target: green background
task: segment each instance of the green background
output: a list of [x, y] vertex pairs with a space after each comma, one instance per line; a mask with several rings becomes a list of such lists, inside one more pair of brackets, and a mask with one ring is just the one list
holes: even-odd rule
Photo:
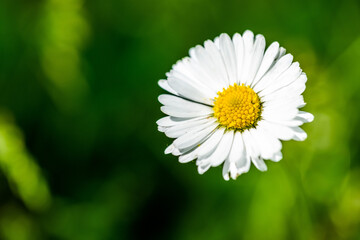
[[[89, 1], [77, 0], [1, 0], [0, 8], [0, 239], [8, 240], [57, 239], [93, 240], [100, 239], [207, 239], [211, 240], [236, 239], [360, 239], [360, 130], [360, 3], [356, 0], [253, 1], [179, 0], [138, 1], [124, 0]], [[157, 131], [156, 120], [164, 116], [156, 97], [163, 92], [156, 84], [177, 60], [187, 55], [189, 48], [225, 32], [231, 35], [247, 29], [263, 34], [269, 44], [276, 40], [294, 56], [308, 76], [307, 89], [304, 94], [307, 105], [304, 110], [314, 114], [315, 122], [303, 125], [309, 137], [305, 142], [283, 142], [283, 160], [279, 163], [267, 162], [269, 170], [263, 174], [252, 166], [250, 172], [241, 176], [235, 181], [226, 182], [222, 178], [220, 167], [211, 169], [203, 175], [198, 174], [194, 163], [180, 164], [174, 156], [164, 155], [163, 151], [172, 141]]]

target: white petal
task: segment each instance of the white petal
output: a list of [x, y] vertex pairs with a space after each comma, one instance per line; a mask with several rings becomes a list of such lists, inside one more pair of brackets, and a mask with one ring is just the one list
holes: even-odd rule
[[274, 65], [258, 82], [254, 87], [253, 90], [258, 93], [273, 83], [274, 79], [275, 79], [281, 75], [285, 70], [289, 68], [292, 62], [293, 58], [292, 54], [287, 54], [279, 59]]
[[215, 46], [219, 49], [220, 49], [220, 38], [219, 37], [215, 37], [213, 43], [214, 41]]
[[203, 174], [211, 167], [210, 163], [205, 164], [207, 165], [198, 165], [198, 173], [202, 175]]
[[167, 154], [172, 153], [172, 152], [175, 148], [176, 147], [172, 144], [170, 145], [165, 149], [164, 153]]
[[194, 85], [194, 83], [190, 83], [186, 81], [183, 81], [177, 78], [169, 77], [168, 80], [169, 85], [179, 93], [179, 95], [191, 100], [197, 102], [209, 105], [213, 105], [213, 97], [207, 94], [200, 90], [202, 88]]
[[[244, 171], [237, 167], [236, 164], [237, 163], [231, 162], [229, 168], [229, 170], [231, 178], [235, 180], [239, 175], [243, 173], [248, 171], [249, 167], [248, 169]], [[250, 161], [248, 162], [250, 163]], [[250, 164], [248, 165], [250, 166]]]
[[286, 126], [282, 125], [281, 125], [264, 120], [261, 123], [272, 135], [282, 140], [290, 140], [292, 139], [294, 135], [290, 128]]
[[273, 159], [270, 159], [274, 162], [279, 162], [283, 157], [282, 152], [281, 151], [277, 152], [274, 156]]
[[172, 152], [173, 155], [175, 156], [179, 156], [183, 154], [183, 152], [176, 148], [174, 148]]
[[234, 134], [234, 131], [230, 130], [230, 131], [225, 132], [217, 148], [214, 152], [211, 157], [211, 165], [215, 167], [221, 164], [227, 158], [231, 148]]
[[191, 161], [195, 159], [196, 159], [197, 152], [197, 148], [195, 149], [194, 150], [180, 156], [179, 158], [179, 162], [182, 163], [186, 163]]
[[305, 131], [304, 131], [299, 127], [291, 127], [283, 125], [276, 123], [269, 122], [265, 120], [262, 120], [261, 125], [262, 123], [265, 129], [273, 136], [282, 140], [289, 140], [293, 139], [297, 141], [304, 141], [307, 137], [307, 135]]
[[158, 125], [164, 127], [169, 127], [174, 126], [180, 124], [184, 124], [188, 122], [197, 121], [201, 119], [205, 119], [206, 117], [188, 118], [180, 118], [169, 116], [167, 116], [160, 119], [156, 122], [157, 124]]
[[221, 135], [222, 136], [219, 142], [212, 151], [208, 152], [211, 154], [201, 155], [203, 156], [199, 155], [198, 158], [197, 164], [200, 165], [208, 165], [209, 162], [211, 166], [217, 166], [221, 164], [225, 159], [228, 155], [232, 142], [233, 135], [233, 131], [228, 131]]
[[271, 109], [277, 109], [282, 108], [280, 109], [293, 108], [300, 108], [304, 106], [305, 106], [305, 104], [304, 99], [302, 95], [296, 95], [289, 98], [279, 98], [270, 100], [263, 103], [263, 107], [266, 108], [264, 107]]
[[245, 31], [243, 35], [244, 49], [244, 54], [243, 65], [242, 70], [240, 74], [240, 78], [239, 80], [240, 84], [242, 84], [246, 82], [249, 75], [253, 54], [252, 55], [253, 51], [254, 42], [253, 44], [254, 39], [254, 35], [251, 31], [247, 30], [248, 31]]
[[[202, 104], [193, 102], [180, 97], [168, 94], [161, 94], [160, 96], [159, 94], [158, 101], [162, 104], [168, 106], [172, 106], [174, 107], [186, 109], [189, 108], [195, 108], [199, 110], [201, 110], [205, 107], [206, 108], [209, 106]], [[188, 109], [191, 110], [193, 109]]]
[[215, 167], [221, 165], [228, 156], [232, 144], [234, 132], [232, 131], [227, 131], [223, 136], [220, 142], [214, 152], [209, 156], [205, 158], [203, 158], [199, 157], [197, 163], [198, 166], [201, 166], [202, 169], [205, 169], [210, 163], [210, 165]]
[[268, 107], [264, 107], [262, 113], [261, 112], [262, 117], [264, 120], [273, 121], [277, 121], [290, 120], [294, 118], [295, 118], [299, 111], [298, 109], [290, 106], [290, 107], [283, 108], [277, 109], [272, 109]]
[[271, 121], [289, 121], [294, 119], [299, 113], [298, 107], [299, 108], [300, 108], [306, 105], [305, 104], [303, 97], [301, 95], [291, 99], [281, 99], [280, 97], [279, 101], [269, 101], [264, 103], [263, 106], [263, 110], [262, 115], [263, 119]]
[[172, 95], [167, 94], [163, 94], [158, 97], [159, 102], [166, 106], [172, 107], [179, 110], [183, 110], [187, 112], [194, 112], [198, 111], [202, 112], [203, 111], [207, 112], [212, 108], [208, 106], [203, 104], [197, 103], [183, 99], [183, 98]]
[[233, 43], [230, 38], [227, 34], [221, 34], [220, 36], [219, 43], [220, 51], [227, 71], [229, 84], [232, 85], [236, 83], [237, 77], [237, 69], [236, 62], [235, 49]]
[[283, 125], [289, 127], [296, 127], [302, 125], [304, 122], [301, 120], [297, 119], [297, 117], [293, 118], [295, 119], [289, 120], [283, 120], [275, 121], [274, 123], [281, 125]]
[[257, 35], [255, 41], [254, 46], [252, 50], [252, 56], [248, 74], [245, 79], [245, 85], [252, 85], [253, 82], [256, 74], [259, 68], [263, 58], [265, 47], [266, 44], [265, 39], [261, 34]]
[[188, 124], [192, 122], [196, 122], [200, 120], [206, 119], [211, 117], [206, 116], [191, 118], [180, 118], [169, 116], [165, 116], [167, 117], [162, 118], [157, 121], [158, 126], [158, 130], [161, 132], [165, 132], [166, 131], [170, 128], [175, 126], [179, 126], [179, 127], [184, 124]]
[[293, 139], [297, 141], [303, 141], [307, 138], [307, 134], [304, 130], [299, 127], [291, 127], [291, 129], [292, 129], [294, 133], [294, 137]]
[[235, 51], [237, 67], [237, 84], [241, 83], [238, 81], [240, 80], [243, 69], [244, 55], [244, 44], [243, 39], [240, 34], [236, 33], [233, 37], [233, 42]]
[[266, 146], [270, 144], [264, 140], [264, 135], [261, 137], [257, 138], [257, 133], [265, 134], [265, 132], [263, 131], [259, 132], [259, 130], [253, 128], [249, 130], [250, 135], [249, 139], [252, 144], [252, 148], [255, 150], [256, 154], [252, 156], [252, 161], [257, 168], [261, 171], [266, 171], [267, 167], [263, 159], [263, 155], [267, 158], [271, 158], [272, 156], [272, 152], [271, 148], [275, 148], [277, 150], [278, 146], [274, 145], [270, 146]]
[[172, 119], [171, 121], [170, 116], [167, 116], [162, 118], [158, 120], [156, 121], [158, 122], [156, 122], [158, 126], [166, 127], [174, 125]]
[[229, 160], [230, 162], [239, 163], [238, 166], [245, 165], [239, 162], [242, 160], [244, 160], [245, 153], [244, 144], [242, 138], [241, 133], [237, 131], [234, 136], [234, 140], [233, 143], [229, 156]]
[[168, 115], [176, 117], [188, 118], [193, 117], [208, 116], [212, 114], [213, 114], [213, 110], [210, 108], [206, 110], [195, 112], [188, 112], [182, 109], [168, 106], [163, 106], [160, 108], [162, 112]]
[[297, 119], [303, 121], [305, 123], [311, 122], [315, 119], [314, 118], [313, 114], [307, 112], [301, 111], [300, 110], [296, 118]]
[[305, 89], [306, 88], [305, 83], [307, 80], [307, 78], [305, 74], [303, 72], [298, 78], [297, 80], [293, 82], [285, 88], [279, 90], [272, 93], [266, 95], [261, 98], [264, 102], [269, 101], [275, 99], [284, 99], [284, 101], [295, 96], [297, 96], [301, 94]]
[[166, 137], [167, 136], [171, 138], [177, 138], [189, 132], [191, 132], [199, 128], [201, 128], [202, 125], [210, 122], [214, 122], [217, 120], [214, 118], [205, 118], [207, 119], [202, 119], [195, 121], [188, 122], [183, 124], [179, 124], [168, 128], [165, 130]]
[[[253, 144], [253, 148], [257, 148], [260, 156], [265, 159], [268, 159], [272, 157], [271, 147], [269, 148], [267, 143], [265, 137], [264, 138], [264, 131], [259, 130], [259, 128], [255, 129], [250, 129], [249, 131], [252, 137]], [[259, 134], [263, 135], [263, 136], [258, 136]]]
[[166, 91], [175, 95], [178, 95], [178, 93], [170, 87], [167, 80], [162, 80], [164, 79], [160, 80], [159, 79], [158, 84], [159, 86]]
[[204, 90], [206, 89], [195, 82], [193, 82], [172, 76], [171, 75], [168, 79], [168, 83], [172, 89], [173, 89], [177, 92], [182, 96], [188, 99], [192, 100], [196, 102], [203, 103], [209, 105], [213, 105], [213, 100], [212, 100], [215, 95], [215, 94], [210, 93]]
[[228, 76], [227, 73], [226, 68], [219, 49], [215, 45], [212, 41], [209, 40], [204, 42], [204, 46], [205, 48], [209, 53], [212, 61], [216, 67], [214, 69], [217, 73], [218, 78], [217, 80], [222, 82], [225, 83], [226, 88], [229, 84]]
[[215, 130], [214, 134], [211, 135], [204, 143], [199, 146], [198, 151], [197, 153], [198, 157], [203, 157], [210, 154], [211, 153], [215, 150], [222, 137], [226, 128], [222, 127]]
[[276, 79], [274, 79], [271, 85], [269, 85], [263, 90], [259, 93], [260, 98], [261, 97], [268, 94], [276, 91], [290, 84], [294, 81], [298, 79], [298, 78], [302, 72], [302, 71], [299, 66], [299, 62], [295, 62], [285, 71]]
[[181, 81], [186, 81], [196, 87], [210, 98], [214, 96], [215, 95], [217, 91], [212, 84], [209, 84], [209, 80], [208, 75], [204, 75], [204, 74], [203, 70], [201, 73], [199, 66], [197, 66], [196, 62], [193, 58], [185, 57], [174, 65], [172, 70], [167, 74], [168, 78], [171, 77], [177, 78], [183, 80]]
[[216, 62], [212, 61], [212, 57], [211, 52], [207, 51], [204, 47], [198, 45], [198, 46], [195, 47], [193, 52], [191, 56], [193, 60], [192, 59], [192, 63], [196, 66], [194, 66], [199, 73], [198, 72], [199, 78], [201, 74], [203, 77], [203, 81], [213, 89], [217, 92], [220, 89], [227, 86], [225, 81], [219, 81], [219, 80], [222, 76], [221, 77], [221, 72], [217, 70]]
[[224, 163], [222, 173], [224, 180], [228, 181], [229, 179], [229, 172], [230, 164], [227, 158]]
[[194, 148], [178, 149], [172, 142], [172, 144], [168, 146], [165, 150], [165, 154], [169, 154], [170, 153], [175, 156], [179, 156], [190, 152], [194, 150]]
[[282, 47], [280, 47], [278, 55], [278, 58], [280, 58], [285, 55], [286, 51], [286, 49]]
[[245, 130], [243, 133], [243, 137], [247, 153], [251, 158], [251, 160], [255, 166], [257, 168], [261, 171], [266, 171], [267, 169], [267, 167], [263, 160], [260, 156], [260, 152], [258, 147], [250, 131], [251, 129], [249, 130]]
[[240, 169], [237, 167], [235, 162], [231, 162], [230, 163], [229, 158], [227, 158], [224, 163], [222, 174], [223, 174], [223, 178], [227, 181], [231, 178], [230, 177], [235, 180], [237, 177], [243, 173], [248, 172], [248, 171], [250, 167], [250, 158], [249, 160], [246, 169]]
[[258, 71], [252, 84], [253, 87], [263, 76], [269, 69], [274, 63], [275, 59], [278, 55], [279, 51], [279, 43], [277, 42], [273, 42], [267, 49], [265, 53], [262, 61]]
[[262, 125], [258, 125], [256, 129], [252, 129], [251, 133], [256, 143], [260, 150], [260, 154], [263, 159], [278, 160], [274, 158], [278, 152], [281, 151], [282, 145], [280, 141], [275, 137], [269, 134], [265, 127], [263, 129]]
[[253, 46], [254, 36], [253, 32], [249, 30], [245, 30], [247, 31], [244, 31], [243, 35], [243, 39], [245, 48], [249, 48], [247, 49], [251, 50]]
[[218, 123], [212, 123], [208, 125], [206, 124], [205, 123], [202, 130], [195, 132], [196, 131], [190, 132], [186, 133], [188, 134], [183, 135], [175, 140], [173, 144], [176, 148], [180, 149], [184, 149], [193, 147], [201, 143], [218, 125]]
[[234, 138], [231, 150], [229, 156], [229, 162], [231, 163], [230, 170], [231, 177], [234, 179], [238, 176], [237, 175], [248, 171], [250, 166], [250, 159], [248, 158], [247, 157], [245, 148], [241, 133], [240, 132], [236, 132], [234, 136]]
[[258, 156], [254, 157], [256, 156], [252, 157], [252, 161], [255, 166], [258, 170], [263, 171], [261, 172], [267, 171], [267, 166], [264, 161], [261, 157]]
[[158, 126], [158, 131], [162, 132], [166, 132], [165, 131], [167, 128], [166, 127]]
[[298, 141], [302, 141], [306, 139], [307, 138], [307, 134], [299, 127], [291, 127], [283, 125], [282, 125], [264, 120], [262, 120], [261, 124], [263, 124], [266, 129], [274, 136], [282, 140], [289, 140], [293, 139]]

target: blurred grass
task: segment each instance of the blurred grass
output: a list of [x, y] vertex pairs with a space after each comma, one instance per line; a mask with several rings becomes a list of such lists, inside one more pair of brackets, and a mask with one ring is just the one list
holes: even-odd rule
[[87, 92], [88, 88], [86, 81], [81, 69], [81, 59], [80, 52], [89, 33], [89, 27], [84, 17], [81, 0], [49, 0], [44, 3], [43, 12], [43, 16], [40, 20], [41, 29], [39, 29], [38, 41], [39, 41], [43, 71], [50, 83], [44, 83], [48, 88], [51, 95], [58, 106], [67, 110], [75, 109], [80, 107]]
[[[138, 1], [24, 0], [14, 1], [0, 1], [0, 141], [0, 239], [10, 240], [33, 239], [273, 239], [360, 239], [360, 209], [359, 162], [360, 84], [360, 4], [357, 0], [331, 1], [273, 1], [257, 0], [253, 1], [181, 0]], [[178, 59], [186, 55], [189, 48], [224, 32], [231, 34], [250, 29], [265, 36], [268, 44], [277, 40], [294, 56], [308, 76], [305, 100], [308, 104], [304, 109], [315, 114], [315, 122], [304, 125], [309, 137], [305, 142], [284, 142], [284, 159], [279, 163], [268, 163], [269, 171], [263, 174], [252, 167], [250, 172], [231, 182], [222, 181], [220, 168], [212, 169], [204, 175], [198, 175], [193, 164], [180, 165], [175, 157], [163, 155], [163, 150], [171, 141], [156, 130], [155, 121], [162, 116], [156, 97], [162, 92], [156, 84]]]
[[15, 194], [19, 195], [29, 209], [36, 211], [43, 211], [50, 205], [51, 197], [48, 187], [37, 165], [24, 147], [23, 139], [19, 130], [8, 118], [10, 118], [3, 113], [0, 117], [0, 167], [9, 182], [9, 184]]

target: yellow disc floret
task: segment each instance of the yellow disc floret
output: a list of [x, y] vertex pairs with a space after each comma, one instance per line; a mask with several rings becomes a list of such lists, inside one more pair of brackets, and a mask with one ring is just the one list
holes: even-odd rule
[[218, 120], [219, 123], [227, 128], [235, 129], [240, 130], [248, 129], [256, 126], [257, 121], [260, 119], [261, 109], [262, 105], [258, 96], [249, 86], [239, 85], [235, 84], [229, 87], [221, 92], [218, 92], [218, 97], [216, 97], [213, 109], [214, 111], [214, 115]]

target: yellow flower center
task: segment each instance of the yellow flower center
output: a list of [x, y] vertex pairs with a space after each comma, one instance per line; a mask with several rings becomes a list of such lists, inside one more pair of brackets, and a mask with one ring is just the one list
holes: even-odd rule
[[230, 86], [222, 91], [217, 93], [219, 95], [215, 99], [214, 107], [213, 108], [214, 112], [214, 116], [217, 118], [219, 123], [227, 128], [230, 128], [240, 130], [248, 129], [256, 126], [256, 124], [260, 117], [262, 105], [258, 96], [249, 86], [239, 85], [235, 84], [232, 86]]

